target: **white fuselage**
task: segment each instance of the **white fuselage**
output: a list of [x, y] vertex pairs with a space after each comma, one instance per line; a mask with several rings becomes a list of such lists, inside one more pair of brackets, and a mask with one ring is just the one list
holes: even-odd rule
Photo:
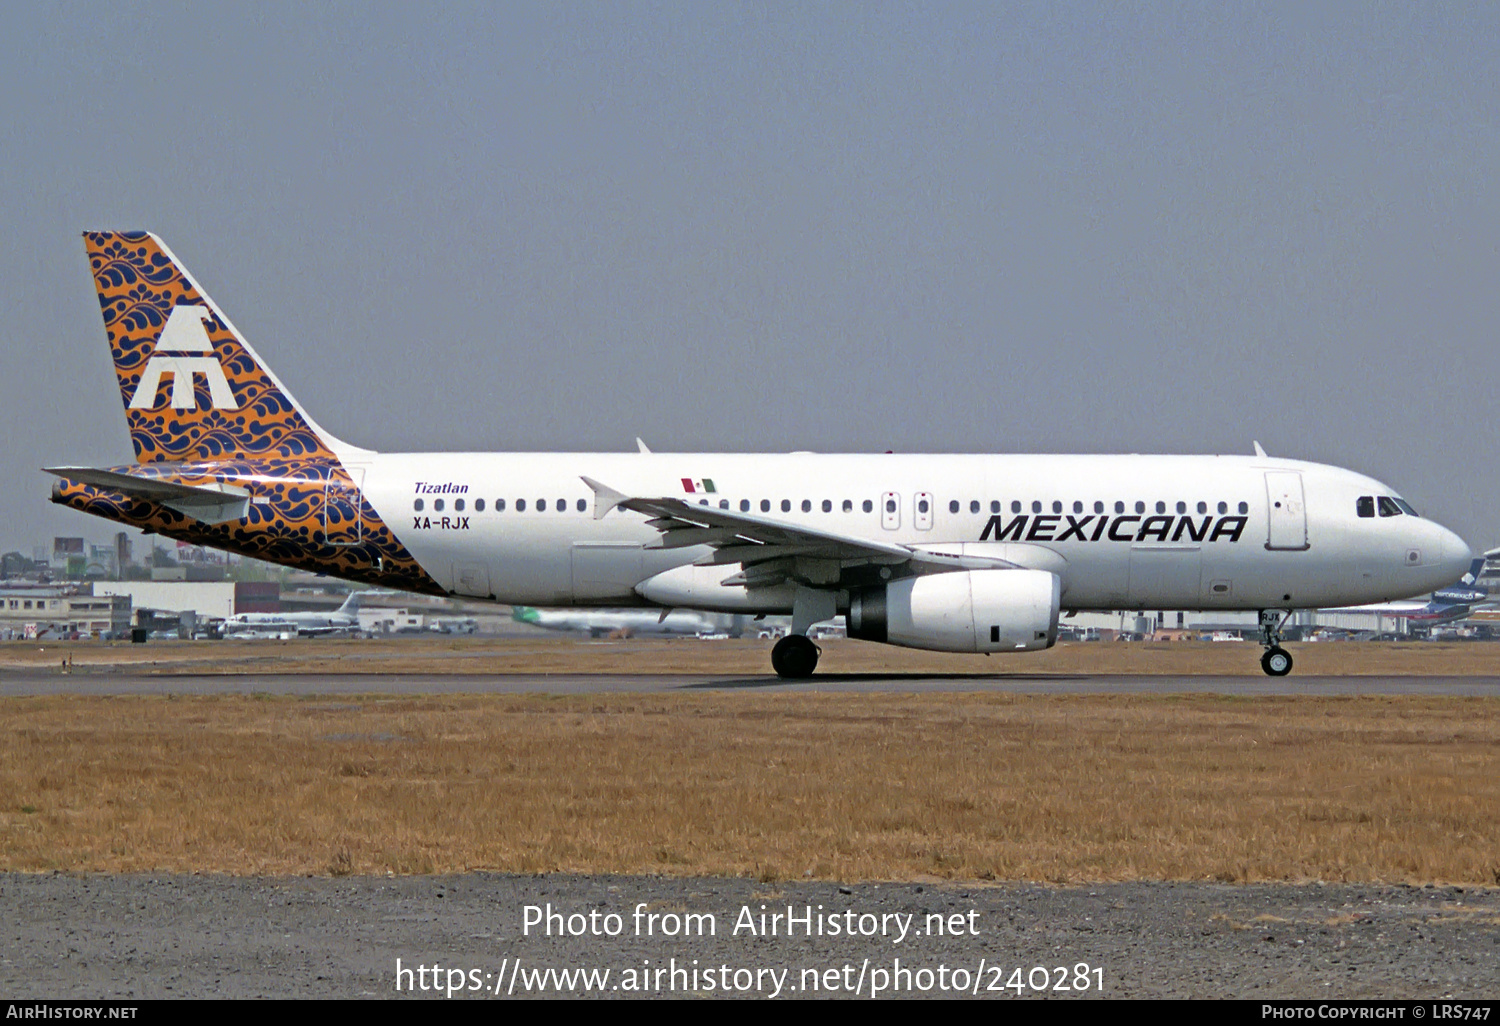
[[661, 537], [642, 515], [618, 509], [595, 519], [596, 498], [584, 476], [626, 495], [671, 497], [749, 512], [791, 525], [959, 554], [982, 556], [1059, 574], [1063, 609], [1173, 608], [1204, 609], [1304, 608], [1372, 602], [1415, 595], [1451, 583], [1467, 569], [1470, 550], [1453, 532], [1416, 515], [1358, 517], [1355, 504], [1361, 496], [1397, 496], [1392, 489], [1363, 475], [1329, 466], [1259, 456], [676, 454], [368, 454], [344, 458], [376, 511], [431, 576], [451, 593], [515, 604], [605, 606], [655, 603], [733, 612], [789, 613], [792, 587], [751, 588], [721, 585], [739, 566], [693, 566], [711, 555], [709, 547], [655, 548]]
[[255, 633], [275, 634], [322, 633], [357, 630], [359, 626], [357, 617], [338, 613], [303, 612], [299, 613], [240, 613], [224, 619], [221, 631], [226, 634]]
[[543, 629], [591, 634], [597, 637], [609, 634], [679, 636], [695, 636], [719, 632], [725, 629], [710, 616], [694, 612], [672, 611], [663, 619], [655, 610], [618, 610], [601, 609], [577, 612], [538, 610], [517, 619]]

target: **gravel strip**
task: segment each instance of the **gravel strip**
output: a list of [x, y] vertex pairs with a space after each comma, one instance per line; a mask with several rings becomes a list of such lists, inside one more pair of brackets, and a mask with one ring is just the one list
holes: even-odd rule
[[[860, 994], [1092, 997], [1104, 997], [1361, 998], [1494, 998], [1500, 995], [1500, 888], [1139, 883], [1063, 888], [1027, 885], [760, 883], [743, 879], [468, 875], [438, 877], [252, 878], [158, 875], [0, 874], [0, 989], [8, 998], [383, 997], [453, 998], [532, 994], [816, 996]], [[591, 991], [581, 979], [535, 978], [545, 970], [610, 970]]]

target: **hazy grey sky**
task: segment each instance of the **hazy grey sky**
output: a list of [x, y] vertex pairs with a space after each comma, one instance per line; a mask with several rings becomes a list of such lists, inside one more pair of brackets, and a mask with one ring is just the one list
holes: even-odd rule
[[659, 450], [1248, 452], [1257, 437], [1272, 453], [1346, 465], [1384, 479], [1479, 548], [1500, 544], [1500, 489], [1489, 378], [1499, 317], [1500, 7], [1468, 4], [712, 5], [643, 5], [60, 4], [18, 6], [0, 39], [0, 143], [4, 172], [0, 394], [8, 424], [0, 461], [0, 548], [29, 550], [58, 533], [110, 538], [113, 525], [50, 506], [44, 464], [122, 464], [132, 457], [79, 231], [87, 227], [148, 228], [162, 236], [316, 419], [348, 441], [383, 450], [630, 449], [638, 433]]

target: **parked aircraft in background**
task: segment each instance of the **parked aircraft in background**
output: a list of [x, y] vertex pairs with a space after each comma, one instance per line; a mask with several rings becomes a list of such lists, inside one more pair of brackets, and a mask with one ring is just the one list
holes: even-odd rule
[[362, 593], [356, 591], [350, 593], [336, 612], [246, 613], [236, 614], [224, 620], [220, 628], [223, 636], [297, 636], [310, 637], [352, 633], [359, 630], [358, 609]]
[[595, 638], [610, 636], [701, 636], [714, 635], [739, 636], [743, 631], [742, 617], [729, 618], [686, 610], [669, 610], [665, 611], [617, 609], [577, 610], [548, 610], [519, 605], [512, 608], [512, 620], [551, 630], [586, 633]]
[[[1427, 592], [1456, 580], [1472, 558], [1462, 539], [1415, 512], [1391, 487], [1348, 470], [1256, 454], [1252, 456], [678, 454], [656, 453], [382, 454], [347, 444], [317, 425], [160, 240], [144, 232], [90, 232], [85, 239], [136, 457], [133, 466], [55, 468], [54, 503], [189, 542], [383, 587], [525, 605], [678, 608], [792, 616], [791, 632], [774, 646], [771, 664], [784, 677], [807, 677], [819, 661], [809, 628], [843, 613], [850, 637], [922, 649], [992, 653], [1050, 648], [1062, 610], [1182, 609], [1259, 611], [1266, 673], [1289, 673], [1292, 658], [1278, 643], [1290, 610], [1383, 601]], [[339, 363], [358, 367], [358, 354], [341, 353]]]
[[1339, 608], [1326, 608], [1320, 611], [1328, 613], [1365, 613], [1405, 618], [1409, 623], [1432, 626], [1467, 618], [1477, 609], [1491, 605], [1489, 588], [1479, 585], [1486, 561], [1485, 556], [1472, 560], [1469, 570], [1457, 583], [1435, 590], [1427, 601], [1413, 600], [1379, 603]]

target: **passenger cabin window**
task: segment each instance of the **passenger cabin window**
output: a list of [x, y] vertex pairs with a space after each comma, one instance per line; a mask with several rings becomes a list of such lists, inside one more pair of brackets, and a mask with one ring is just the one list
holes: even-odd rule
[[[960, 510], [960, 504], [958, 500], [951, 500], [949, 506], [950, 514], [958, 514]], [[918, 510], [923, 513], [927, 512], [927, 504], [926, 500], [921, 500], [918, 505]]]
[[863, 512], [868, 513], [872, 512], [873, 508], [873, 502], [867, 499], [862, 501], [862, 508]]
[[1013, 500], [1011, 504], [1011, 511], [1014, 515], [1020, 513], [1022, 509], [1022, 503], [1018, 500]]
[[852, 500], [845, 499], [842, 503], [842, 512], [848, 513], [853, 511], [853, 504]]
[[992, 514], [999, 514], [1001, 511], [1001, 502], [998, 500], [992, 500], [990, 503], [990, 510]]
[[502, 498], [495, 500], [495, 512], [503, 512], [506, 508], [506, 500]]
[[805, 513], [811, 511], [812, 505], [810, 500], [804, 499], [801, 503], [801, 510]]
[[587, 501], [584, 499], [578, 499], [576, 505], [577, 511], [580, 513], [586, 512], [587, 508]]
[[527, 507], [526, 499], [517, 499], [515, 508], [517, 512], [525, 512]]
[[1395, 501], [1389, 497], [1383, 496], [1378, 497], [1378, 509], [1380, 517], [1391, 517], [1401, 515], [1402, 511]]
[[1238, 503], [1238, 511], [1241, 515], [1248, 514], [1249, 510], [1248, 502], [1242, 501]]
[[746, 499], [741, 499], [739, 506], [740, 512], [749, 512], [751, 508], [750, 500]]
[[1197, 504], [1196, 509], [1199, 514], [1206, 514], [1208, 511], [1208, 507], [1206, 502], [1200, 501]]
[[475, 500], [475, 508], [476, 512], [483, 512], [485, 508], [485, 500], [481, 498]]
[[1082, 514], [1084, 507], [1082, 501], [1075, 500], [1073, 503], [1073, 512], [1076, 514]]
[[1093, 505], [1094, 512], [1097, 514], [1102, 514], [1105, 510], [1104, 502], [1096, 500]]
[[1222, 515], [1227, 513], [1228, 507], [1226, 502], [1220, 501], [1217, 505], [1217, 512]]
[[770, 512], [771, 508], [771, 502], [767, 499], [762, 499], [760, 502], [760, 508], [761, 512]]
[[973, 514], [978, 514], [981, 509], [981, 503], [977, 500], [971, 500], [970, 505], [970, 512]]
[[1055, 514], [1061, 514], [1063, 510], [1063, 503], [1059, 500], [1054, 500], [1051, 505], [1052, 511]]
[[782, 512], [790, 512], [791, 508], [791, 502], [787, 499], [782, 499], [780, 506]]
[[463, 511], [465, 507], [465, 500], [461, 499], [456, 499], [454, 505], [455, 511]]
[[822, 512], [827, 513], [832, 512], [832, 504], [831, 500], [823, 499], [821, 505]]
[[1038, 500], [1033, 500], [1031, 505], [1032, 513], [1042, 513], [1042, 503]]
[[1145, 514], [1145, 502], [1137, 500], [1134, 507], [1136, 514]]
[[414, 502], [414, 511], [421, 512], [424, 508], [424, 500], [417, 498]]
[[547, 508], [547, 500], [543, 499], [538, 499], [536, 502], [536, 508], [538, 512], [545, 512]]
[[444, 499], [436, 499], [434, 502], [434, 510], [441, 512], [444, 508]]

